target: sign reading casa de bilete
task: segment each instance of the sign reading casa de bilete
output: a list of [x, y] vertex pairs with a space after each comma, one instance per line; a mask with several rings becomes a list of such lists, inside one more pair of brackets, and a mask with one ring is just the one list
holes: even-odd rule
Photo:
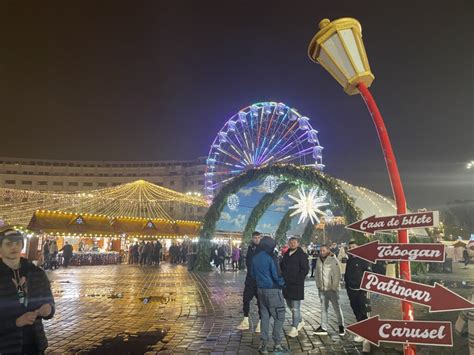
[[423, 212], [408, 214], [402, 214], [391, 216], [378, 217], [373, 216], [357, 221], [345, 227], [358, 232], [373, 234], [377, 231], [394, 230], [418, 228], [437, 227], [439, 224], [439, 211], [430, 211], [428, 212]]

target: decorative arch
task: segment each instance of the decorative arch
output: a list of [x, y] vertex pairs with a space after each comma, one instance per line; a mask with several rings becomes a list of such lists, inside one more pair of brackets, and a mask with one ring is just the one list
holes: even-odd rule
[[[210, 270], [209, 259], [210, 261], [210, 254], [211, 240], [215, 232], [215, 228], [229, 196], [238, 192], [241, 188], [254, 181], [261, 180], [270, 175], [278, 176], [286, 181], [279, 186], [283, 191], [291, 185], [305, 184], [312, 186], [318, 186], [328, 192], [334, 202], [341, 210], [348, 224], [356, 221], [361, 218], [362, 213], [355, 205], [353, 201], [345, 191], [344, 191], [335, 178], [309, 167], [290, 165], [292, 164], [278, 164], [249, 170], [235, 178], [221, 189], [214, 199], [205, 216], [198, 245], [198, 254], [196, 262], [196, 269], [203, 271]], [[267, 194], [262, 199], [257, 206], [264, 207], [269, 208], [269, 201], [273, 200], [276, 194]], [[260, 208], [257, 212], [252, 211], [255, 217], [252, 220], [252, 225], [257, 224], [264, 211]], [[287, 225], [291, 218], [285, 214]], [[362, 234], [358, 233], [360, 238]]]

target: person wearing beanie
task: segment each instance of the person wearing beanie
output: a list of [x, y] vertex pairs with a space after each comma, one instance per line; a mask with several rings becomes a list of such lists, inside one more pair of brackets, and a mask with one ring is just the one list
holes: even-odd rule
[[24, 237], [20, 232], [10, 228], [0, 230], [0, 254], [1, 258], [0, 265], [0, 354], [43, 354], [48, 345], [42, 322], [43, 319], [51, 319], [55, 311], [55, 305], [49, 281], [44, 271], [20, 255], [24, 245]]

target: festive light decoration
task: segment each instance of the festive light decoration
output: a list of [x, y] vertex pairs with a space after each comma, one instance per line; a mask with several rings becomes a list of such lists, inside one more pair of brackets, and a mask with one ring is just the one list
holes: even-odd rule
[[153, 184], [143, 180], [133, 182], [114, 187], [83, 192], [42, 192], [0, 188], [0, 218], [9, 224], [22, 225], [27, 225], [36, 210], [49, 210], [63, 212], [71, 212], [83, 215], [106, 215], [110, 217], [122, 217], [173, 220], [168, 211], [182, 204], [204, 207], [208, 206], [207, 202], [201, 197], [194, 195], [188, 195]]
[[278, 177], [272, 175], [265, 177], [263, 184], [264, 188], [267, 193], [272, 193], [276, 190], [280, 183]]
[[227, 200], [227, 205], [230, 210], [235, 211], [239, 207], [240, 201], [239, 197], [235, 194], [233, 194], [229, 196]]
[[287, 195], [297, 203], [294, 205], [288, 208], [296, 210], [289, 216], [300, 214], [299, 218], [298, 223], [304, 223], [309, 216], [310, 221], [314, 224], [315, 222], [319, 223], [318, 214], [325, 216], [325, 212], [319, 208], [330, 204], [326, 202], [322, 202], [326, 197], [327, 193], [320, 194], [319, 188], [311, 188], [307, 194], [303, 187], [300, 187], [298, 191], [299, 197], [295, 197], [291, 195]]
[[289, 107], [282, 103], [270, 102], [263, 102], [254, 104], [241, 110], [227, 121], [216, 137], [209, 152], [205, 177], [205, 189], [207, 200], [211, 201], [217, 191], [234, 177], [251, 168], [271, 165], [277, 163], [290, 163], [313, 167], [318, 170], [322, 170], [322, 147], [319, 143], [317, 131], [312, 128], [308, 118], [300, 115], [296, 110]]

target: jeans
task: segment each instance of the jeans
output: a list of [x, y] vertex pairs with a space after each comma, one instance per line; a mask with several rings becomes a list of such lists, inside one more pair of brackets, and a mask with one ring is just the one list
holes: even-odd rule
[[357, 322], [364, 320], [368, 318], [367, 314], [368, 314], [367, 306], [368, 302], [367, 296], [367, 292], [363, 290], [354, 290], [348, 287], [346, 288], [350, 303], [350, 304], [356, 318]]
[[270, 317], [274, 318], [274, 323], [272, 336], [275, 346], [281, 344], [283, 330], [283, 326], [285, 318], [285, 305], [281, 289], [266, 289], [258, 288], [258, 292], [261, 315], [261, 338], [262, 344], [266, 345], [268, 342], [268, 336], [270, 324]]
[[300, 310], [301, 301], [299, 300], [294, 300], [286, 299], [286, 303], [289, 309], [291, 310], [292, 314], [292, 327], [297, 327], [302, 320]]
[[339, 326], [343, 326], [344, 322], [342, 311], [339, 302], [339, 291], [327, 291], [319, 290], [319, 294], [321, 305], [322, 310], [321, 321], [321, 327], [326, 330], [328, 329], [328, 315], [329, 303], [330, 301], [335, 311]]

